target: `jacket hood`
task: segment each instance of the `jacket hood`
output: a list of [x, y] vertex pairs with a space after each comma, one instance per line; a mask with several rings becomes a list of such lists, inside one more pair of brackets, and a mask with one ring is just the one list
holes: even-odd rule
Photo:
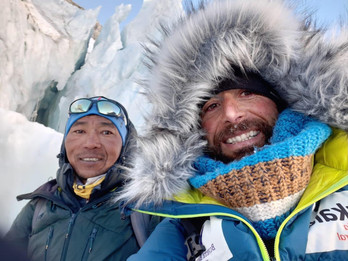
[[[137, 134], [132, 122], [128, 119], [127, 131], [128, 135], [125, 141], [125, 145], [122, 148], [120, 155], [118, 159], [114, 164], [108, 171], [104, 181], [101, 184], [100, 190], [93, 192], [91, 196], [91, 200], [104, 194], [117, 187], [123, 186], [124, 180], [124, 173], [125, 169], [130, 166], [130, 156], [135, 148]], [[74, 180], [74, 171], [66, 156], [65, 144], [65, 136], [61, 146], [61, 152], [57, 156], [59, 159], [59, 168], [56, 177], [58, 185], [67, 193], [74, 193], [72, 187]]]
[[184, 192], [190, 187], [187, 181], [193, 174], [192, 161], [201, 155], [206, 142], [202, 138], [203, 133], [200, 127], [200, 104], [207, 98], [222, 79], [235, 79], [235, 68], [243, 72], [256, 72], [274, 87], [276, 91], [288, 104], [294, 110], [314, 117], [327, 124], [348, 130], [348, 33], [342, 28], [340, 37], [330, 39], [324, 35], [324, 31], [309, 27], [307, 21], [296, 16], [291, 8], [287, 7], [282, 1], [256, 0], [237, 0], [233, 1], [212, 1], [190, 12], [170, 26], [162, 26], [162, 40], [153, 43], [147, 50], [149, 77], [143, 81], [146, 95], [154, 109], [147, 119], [147, 129], [144, 135], [138, 139], [138, 150], [133, 159], [127, 187], [118, 198], [138, 205], [146, 203], [160, 204], [164, 199], [172, 199], [174, 195]]

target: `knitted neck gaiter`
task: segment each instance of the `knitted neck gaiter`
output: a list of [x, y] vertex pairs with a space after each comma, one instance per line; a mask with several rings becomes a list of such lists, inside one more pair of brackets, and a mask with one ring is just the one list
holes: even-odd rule
[[312, 169], [312, 159], [315, 152], [325, 140], [329, 137], [331, 130], [328, 126], [303, 115], [287, 109], [280, 114], [274, 129], [270, 144], [261, 148], [252, 155], [244, 157], [240, 160], [225, 164], [219, 161], [215, 161], [205, 156], [199, 157], [194, 164], [197, 171], [195, 176], [189, 180], [192, 186], [198, 189], [204, 194], [211, 197], [246, 216], [253, 224], [264, 240], [274, 238], [280, 225], [296, 206], [309, 182]]

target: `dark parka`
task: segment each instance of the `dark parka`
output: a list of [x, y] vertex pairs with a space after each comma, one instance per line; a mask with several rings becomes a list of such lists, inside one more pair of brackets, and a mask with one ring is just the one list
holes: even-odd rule
[[119, 208], [118, 204], [111, 204], [107, 201], [121, 189], [123, 183], [121, 166], [125, 166], [131, 149], [135, 133], [134, 126], [130, 122], [129, 127], [130, 131], [125, 145], [118, 160], [108, 171], [105, 179], [101, 184], [100, 188], [94, 190], [88, 203], [74, 194], [72, 187], [74, 180], [74, 170], [67, 160], [63, 141], [61, 152], [59, 156], [59, 168], [57, 172], [57, 178], [46, 183], [31, 193], [18, 196], [17, 200], [29, 199], [30, 201], [18, 215], [6, 237], [28, 251], [28, 256], [32, 260], [125, 260], [130, 255], [138, 251], [139, 247], [133, 232], [130, 218], [123, 217]]

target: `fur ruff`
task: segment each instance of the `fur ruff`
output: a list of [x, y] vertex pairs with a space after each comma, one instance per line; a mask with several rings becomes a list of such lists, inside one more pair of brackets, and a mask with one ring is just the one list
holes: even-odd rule
[[258, 0], [237, 0], [233, 1], [213, 1], [191, 12], [170, 27], [162, 27], [162, 42], [154, 42], [153, 48], [147, 50], [149, 72], [149, 78], [143, 82], [146, 96], [153, 106], [153, 111], [147, 120], [147, 130], [144, 136], [138, 138], [138, 150], [133, 159], [133, 166], [127, 174], [128, 183], [125, 189], [115, 200], [121, 200], [138, 205], [149, 203], [159, 204], [166, 199], [172, 199], [174, 195], [184, 192], [189, 188], [187, 180], [193, 176], [192, 161], [202, 154], [205, 144], [199, 124], [200, 103], [209, 96], [221, 78], [234, 78], [234, 72], [230, 65], [236, 66], [242, 70], [258, 72], [269, 82], [275, 86], [277, 91], [289, 104], [292, 109], [312, 116], [326, 123], [348, 130], [348, 34], [342, 31], [342, 38], [335, 40], [325, 40], [322, 32], [309, 30], [304, 21], [295, 16], [290, 8], [280, 1]]

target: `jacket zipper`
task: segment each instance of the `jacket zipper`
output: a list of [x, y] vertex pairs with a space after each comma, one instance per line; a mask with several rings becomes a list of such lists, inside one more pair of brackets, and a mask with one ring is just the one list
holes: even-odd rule
[[60, 260], [63, 261], [66, 259], [67, 251], [70, 239], [70, 235], [77, 216], [77, 213], [73, 213], [69, 221], [68, 229], [67, 230], [67, 234], [66, 232], [63, 248], [61, 258]]
[[[75, 221], [79, 212], [87, 210], [90, 208], [96, 208], [111, 196], [108, 195], [101, 198], [92, 205], [87, 204], [86, 206], [81, 209], [80, 210], [80, 211], [76, 213], [73, 213], [69, 221], [69, 223], [66, 235], [65, 234], [65, 239], [64, 243], [61, 257], [60, 261], [65, 261], [66, 259], [67, 251], [70, 240], [70, 235], [72, 231]], [[92, 244], [93, 246], [94, 238], [93, 240]], [[92, 251], [92, 250], [93, 249], [89, 250]], [[97, 230], [95, 233], [96, 234]]]
[[281, 260], [279, 252], [279, 246], [280, 236], [286, 224], [289, 220], [300, 212], [308, 207], [309, 207], [317, 202], [331, 194], [344, 187], [348, 184], [344, 183], [337, 186], [332, 189], [327, 191], [326, 193], [322, 193], [320, 196], [313, 199], [306, 204], [299, 208], [294, 210], [283, 222], [278, 230], [275, 240], [274, 247], [274, 252], [275, 260], [280, 261], [282, 261]]
[[97, 231], [99, 231], [95, 228], [94, 228], [90, 236], [89, 243], [89, 248], [88, 253], [91, 253], [93, 246], [94, 241], [96, 237]]
[[47, 260], [48, 250], [52, 236], [53, 236], [53, 226], [51, 226], [49, 230], [45, 246], [45, 260]]
[[273, 260], [273, 257], [272, 260], [270, 256], [269, 254], [266, 246], [263, 240], [259, 234], [255, 229], [249, 222], [242, 218], [237, 216], [236, 219], [240, 220], [241, 221], [248, 226], [251, 231], [252, 231], [255, 236], [261, 252], [262, 257], [264, 261], [269, 261]]
[[266, 246], [261, 237], [252, 225], [245, 219], [239, 216], [222, 212], [214, 212], [202, 214], [196, 214], [176, 215], [164, 214], [136, 209], [131, 209], [134, 211], [147, 214], [160, 216], [172, 218], [193, 218], [197, 217], [214, 216], [221, 216], [230, 217], [240, 221], [246, 225], [253, 233], [256, 238], [258, 246], [259, 246], [261, 252], [262, 258], [265, 261], [269, 261], [271, 260], [267, 249]]
[[87, 245], [85, 249], [86, 249], [83, 255], [83, 259], [81, 260], [88, 260], [88, 258], [91, 252], [92, 252], [93, 246], [94, 240], [95, 242], [96, 235], [98, 231], [99, 230], [95, 227], [94, 227], [89, 237], [89, 239], [87, 243]]

